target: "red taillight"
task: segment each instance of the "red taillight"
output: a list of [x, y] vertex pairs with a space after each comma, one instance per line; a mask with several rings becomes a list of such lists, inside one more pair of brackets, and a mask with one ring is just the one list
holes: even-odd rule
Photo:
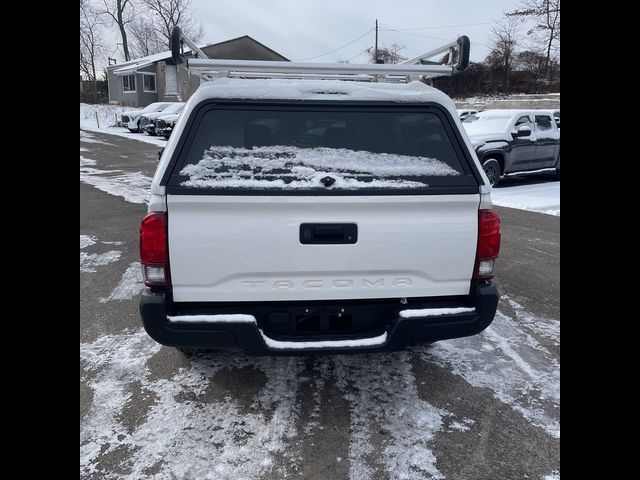
[[474, 269], [474, 278], [479, 279], [490, 279], [494, 277], [494, 270], [495, 260], [499, 255], [501, 235], [500, 228], [500, 220], [497, 214], [491, 210], [479, 210], [478, 241], [475, 266]]
[[166, 212], [155, 211], [148, 214], [142, 221], [140, 227], [140, 255], [145, 285], [149, 287], [160, 288], [168, 288], [170, 284], [167, 239], [167, 223]]

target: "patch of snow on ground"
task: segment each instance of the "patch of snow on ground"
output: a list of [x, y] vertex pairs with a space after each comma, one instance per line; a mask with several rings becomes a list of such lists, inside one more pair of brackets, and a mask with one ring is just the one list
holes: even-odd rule
[[496, 398], [505, 403], [533, 424], [543, 429], [554, 438], [560, 438], [559, 412], [560, 394], [560, 365], [550, 352], [529, 335], [521, 330], [517, 322], [498, 311], [493, 323], [479, 335], [452, 340], [438, 342], [422, 355], [424, 361], [432, 361], [451, 370], [475, 387], [489, 388], [493, 391]]
[[[203, 356], [192, 359], [190, 368], [182, 368], [171, 379], [151, 378], [146, 363], [162, 348], [141, 329], [137, 332], [103, 336], [94, 342], [81, 345], [81, 355], [87, 383], [93, 390], [92, 406], [81, 425], [81, 475], [100, 474], [100, 457], [117, 449], [129, 451], [119, 465], [125, 473], [100, 478], [134, 479], [147, 478], [146, 471], [153, 467], [160, 468], [159, 478], [174, 478], [259, 479], [272, 470], [275, 455], [289, 455], [285, 444], [296, 436], [298, 375], [304, 367], [304, 362], [295, 358], [255, 358], [217, 352], [211, 357]], [[206, 399], [212, 387], [215, 392], [214, 375], [224, 369], [231, 370], [240, 368], [252, 368], [260, 371], [266, 379], [256, 395], [249, 412], [231, 398]], [[127, 390], [131, 382], [140, 382], [143, 390], [153, 396], [154, 402], [135, 426], [125, 425], [120, 416], [133, 394]]]
[[554, 470], [551, 474], [547, 475], [542, 479], [544, 480], [560, 480], [560, 473], [558, 470]]
[[324, 176], [331, 175], [335, 182], [331, 188], [339, 188], [394, 187], [401, 188], [426, 186], [423, 182], [400, 179], [382, 179], [386, 177], [415, 176], [452, 176], [460, 174], [445, 163], [432, 158], [359, 151], [340, 148], [301, 148], [289, 146], [281, 146], [255, 147], [251, 149], [219, 146], [213, 146], [204, 152], [203, 158], [196, 164], [188, 165], [181, 170], [180, 174], [190, 178], [180, 184], [189, 187], [212, 188], [220, 187], [271, 188], [310, 188], [323, 186], [321, 180]]
[[[350, 404], [351, 419], [349, 453], [349, 480], [367, 480], [374, 477], [374, 472], [383, 466], [389, 478], [416, 479], [445, 479], [444, 475], [436, 467], [437, 459], [428, 444], [434, 439], [435, 433], [443, 429], [443, 417], [451, 414], [426, 402], [419, 397], [408, 352], [396, 354], [362, 356], [339, 356], [335, 358], [337, 380], [336, 385], [344, 392], [344, 397]], [[381, 466], [370, 465], [369, 459], [374, 450], [371, 437], [378, 434], [381, 428], [386, 434], [382, 442], [382, 457], [374, 460]]]
[[132, 262], [122, 276], [121, 280], [108, 297], [99, 299], [101, 303], [113, 300], [125, 300], [134, 298], [137, 295], [143, 290], [144, 286], [141, 270], [141, 266], [140, 262]]
[[103, 170], [89, 167], [89, 165], [95, 165], [95, 160], [87, 159], [81, 156], [80, 159], [80, 180], [100, 190], [115, 196], [123, 197], [127, 202], [142, 204], [148, 203], [150, 196], [150, 187], [152, 178], [147, 176], [140, 172], [124, 172], [121, 170]]
[[[319, 424], [324, 386], [331, 382], [342, 392], [350, 410], [349, 477], [353, 480], [369, 479], [381, 468], [389, 478], [424, 479], [444, 479], [436, 466], [437, 459], [430, 446], [436, 433], [445, 430], [444, 418], [453, 417], [450, 413], [419, 398], [411, 363], [414, 354], [407, 352], [384, 355], [325, 356], [314, 359], [313, 407], [308, 418], [300, 418], [301, 403], [300, 386], [309, 381], [305, 357], [251, 357], [230, 353], [200, 354], [190, 357], [191, 364], [166, 378], [153, 377], [146, 365], [163, 348], [141, 330], [113, 335], [105, 335], [90, 343], [81, 344], [83, 380], [92, 390], [92, 406], [81, 422], [81, 476], [100, 475], [104, 478], [135, 479], [146, 477], [144, 472], [154, 467], [159, 469], [156, 478], [209, 478], [233, 480], [259, 479], [268, 474], [282, 478], [293, 475], [301, 458], [298, 448], [303, 434], [312, 443], [314, 431], [323, 427]], [[216, 375], [224, 370], [232, 377], [237, 369], [257, 370], [265, 380], [256, 388], [251, 405], [241, 404], [217, 383]], [[146, 414], [137, 417], [134, 425], [125, 422], [123, 413], [133, 398], [144, 394], [153, 398]], [[126, 452], [120, 466], [125, 473], [108, 476], [101, 468], [101, 459], [117, 450]], [[463, 430], [472, 420], [464, 419], [461, 424]], [[287, 462], [276, 461], [283, 456]]]
[[96, 238], [95, 236], [87, 235], [80, 235], [80, 249], [82, 249], [88, 246], [92, 245], [96, 243]]
[[80, 157], [80, 167], [89, 166], [91, 166], [96, 164], [96, 160], [91, 159], [84, 157], [81, 154]]
[[492, 188], [491, 193], [492, 201], [494, 205], [543, 213], [556, 216], [560, 216], [560, 181], [555, 182], [537, 183], [536, 184], [515, 186], [511, 187], [502, 187]]
[[466, 431], [471, 430], [469, 426], [463, 423], [457, 421], [450, 424], [448, 428], [459, 431]]
[[523, 306], [506, 295], [502, 295], [500, 299], [507, 301], [510, 306], [514, 309], [517, 322], [543, 337], [549, 338], [555, 346], [559, 346], [560, 342], [560, 321], [553, 319], [542, 318], [531, 314], [525, 310]]
[[80, 252], [80, 272], [96, 272], [96, 267], [110, 264], [118, 261], [121, 255], [120, 251], [112, 250], [107, 252], [98, 254], [99, 253], [88, 254], [85, 252]]

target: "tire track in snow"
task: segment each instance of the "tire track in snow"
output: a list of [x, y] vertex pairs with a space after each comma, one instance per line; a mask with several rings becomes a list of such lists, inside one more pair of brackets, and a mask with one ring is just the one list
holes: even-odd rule
[[512, 408], [533, 424], [543, 429], [554, 438], [560, 438], [559, 410], [560, 404], [560, 364], [548, 350], [532, 337], [521, 329], [516, 321], [498, 311], [494, 320], [487, 330], [476, 336], [438, 342], [421, 355], [424, 361], [432, 361], [462, 377], [473, 386], [492, 389], [495, 397]]
[[[444, 429], [443, 418], [452, 414], [419, 398], [408, 352], [398, 354], [382, 355], [335, 357], [338, 387], [345, 392], [344, 396], [350, 404], [351, 419], [349, 453], [350, 466], [349, 475], [350, 480], [366, 480], [374, 477], [377, 470], [383, 468], [391, 478], [406, 479], [445, 479], [444, 475], [436, 467], [436, 458], [429, 446], [436, 432]], [[374, 458], [379, 455], [379, 460]]]

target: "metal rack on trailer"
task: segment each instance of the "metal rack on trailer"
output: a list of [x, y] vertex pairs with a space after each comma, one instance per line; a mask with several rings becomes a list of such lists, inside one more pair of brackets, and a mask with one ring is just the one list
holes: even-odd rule
[[[206, 80], [225, 77], [242, 78], [262, 78], [323, 79], [399, 83], [445, 76], [451, 76], [465, 70], [469, 62], [470, 42], [467, 36], [460, 36], [457, 40], [398, 64], [363, 64], [273, 61], [241, 60], [227, 60], [211, 59], [191, 40], [182, 33], [179, 27], [174, 27], [171, 37], [172, 58], [176, 64], [184, 64], [188, 70]], [[194, 54], [193, 58], [185, 57], [184, 52], [185, 43]], [[445, 55], [438, 61], [428, 60], [441, 54]]]

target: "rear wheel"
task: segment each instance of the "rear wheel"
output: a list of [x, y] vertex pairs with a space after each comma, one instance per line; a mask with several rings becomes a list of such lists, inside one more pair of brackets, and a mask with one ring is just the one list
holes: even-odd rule
[[492, 187], [496, 187], [501, 178], [502, 172], [501, 166], [497, 159], [493, 158], [489, 158], [484, 161], [482, 165], [485, 172]]

